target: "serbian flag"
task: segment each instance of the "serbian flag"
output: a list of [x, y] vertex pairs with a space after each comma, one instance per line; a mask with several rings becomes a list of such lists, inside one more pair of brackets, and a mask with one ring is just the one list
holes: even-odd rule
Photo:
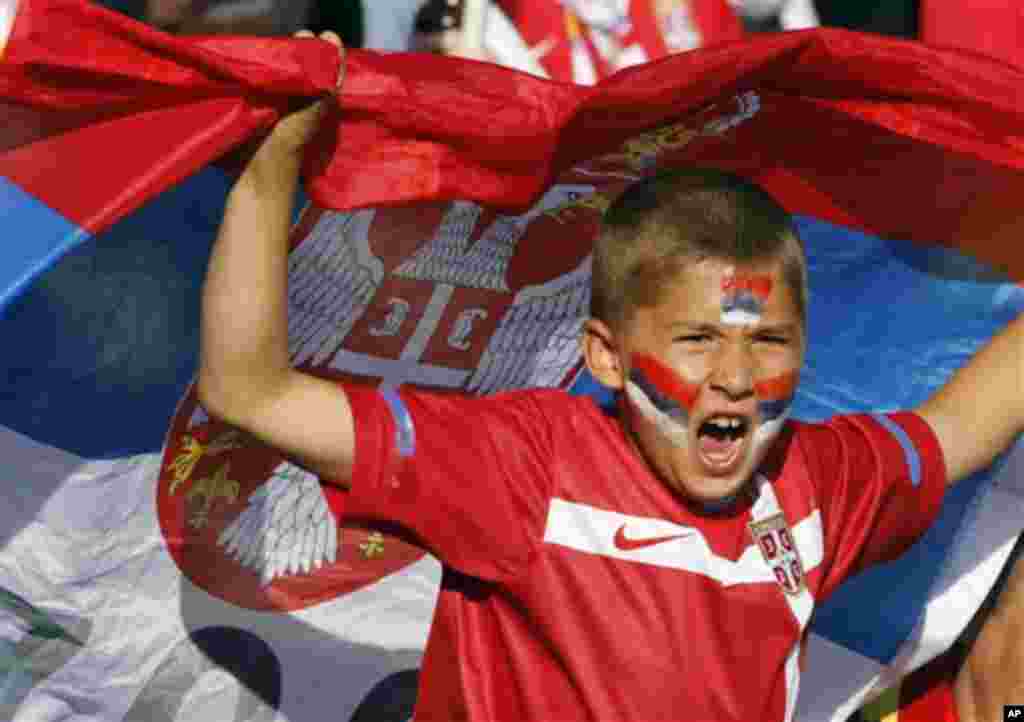
[[[0, 264], [0, 325], [4, 340], [0, 441], [8, 480], [0, 512], [0, 711], [13, 720], [59, 720], [76, 714], [107, 720], [388, 720], [409, 718], [441, 567], [391, 530], [338, 524], [330, 491], [303, 469], [207, 417], [190, 386], [197, 355], [199, 285], [230, 181], [221, 161], [267, 130], [285, 109], [335, 87], [336, 51], [315, 39], [173, 38], [78, 0], [24, 0], [15, 13], [0, 65], [0, 208], [5, 209]], [[808, 420], [860, 409], [887, 410], [917, 405], [1024, 306], [1018, 201], [1024, 182], [1024, 84], [1019, 71], [975, 55], [823, 28], [716, 45], [621, 71], [590, 87], [553, 82], [487, 64], [441, 57], [350, 51], [345, 87], [306, 159], [308, 204], [294, 226], [290, 264], [290, 340], [293, 362], [315, 374], [477, 393], [539, 385], [604, 395], [580, 367], [576, 338], [587, 308], [590, 245], [603, 208], [629, 182], [661, 168], [698, 164], [733, 170], [765, 185], [795, 214], [810, 255], [809, 355], [795, 412]], [[992, 468], [958, 485], [929, 534], [902, 559], [849, 581], [817, 614], [796, 718], [839, 721], [951, 646], [990, 590], [1021, 530], [1024, 455], [1019, 444]]]

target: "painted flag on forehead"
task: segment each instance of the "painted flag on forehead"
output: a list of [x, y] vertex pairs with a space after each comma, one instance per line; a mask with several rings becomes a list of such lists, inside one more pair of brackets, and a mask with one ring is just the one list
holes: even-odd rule
[[[0, 703], [5, 720], [63, 719], [72, 714], [107, 720], [407, 720], [440, 572], [436, 562], [390, 529], [339, 525], [331, 509], [342, 501], [310, 474], [205, 415], [189, 385], [196, 359], [199, 283], [230, 179], [208, 164], [264, 130], [290, 103], [334, 87], [336, 51], [312, 39], [172, 38], [79, 1], [23, 0], [0, 64], [0, 187], [6, 232], [0, 245], [4, 386], [0, 394], [0, 438], [9, 477], [0, 510]], [[541, 384], [602, 395], [580, 368], [575, 338], [588, 304], [589, 248], [602, 210], [629, 181], [661, 168], [698, 164], [731, 169], [765, 184], [795, 213], [810, 255], [810, 351], [796, 412], [811, 420], [846, 410], [901, 408], [921, 401], [1024, 304], [1017, 201], [1024, 171], [1021, 74], [983, 58], [823, 29], [716, 46], [626, 70], [588, 88], [550, 82], [477, 62], [351, 51], [340, 105], [306, 159], [312, 205], [294, 228], [290, 261], [290, 339], [293, 361], [314, 373], [481, 393]], [[958, 486], [939, 522], [905, 558], [849, 582], [819, 613], [810, 642], [798, 720], [838, 720], [950, 646], [993, 584], [1019, 531], [1024, 459], [1019, 447], [990, 470]]]

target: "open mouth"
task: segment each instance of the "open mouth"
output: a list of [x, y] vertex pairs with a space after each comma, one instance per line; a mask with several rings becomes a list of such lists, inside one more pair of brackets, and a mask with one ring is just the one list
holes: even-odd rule
[[751, 420], [745, 416], [723, 414], [711, 416], [700, 424], [697, 435], [699, 453], [704, 464], [714, 471], [722, 473], [733, 471], [738, 464], [744, 444], [751, 427]]

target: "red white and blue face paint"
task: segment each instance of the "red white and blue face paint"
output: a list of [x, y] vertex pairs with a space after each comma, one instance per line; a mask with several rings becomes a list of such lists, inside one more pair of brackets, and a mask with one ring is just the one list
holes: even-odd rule
[[799, 380], [799, 372], [794, 370], [773, 378], [755, 382], [754, 389], [758, 402], [759, 422], [754, 434], [753, 444], [755, 452], [772, 442], [777, 437], [789, 415]]
[[721, 323], [728, 325], [753, 325], [760, 322], [764, 307], [772, 291], [773, 283], [771, 276], [760, 274], [740, 274], [733, 273], [725, 275], [721, 283]]
[[[634, 354], [626, 392], [634, 406], [661, 431], [667, 439], [678, 446], [685, 446], [688, 442], [691, 415], [701, 391], [700, 385], [689, 382], [653, 357], [646, 354]], [[795, 370], [772, 378], [756, 381], [753, 388], [757, 399], [758, 416], [752, 439], [752, 451], [757, 453], [777, 437], [789, 415], [800, 374]]]
[[629, 379], [626, 384], [626, 392], [631, 402], [673, 443], [680, 446], [686, 446], [690, 415], [700, 393], [700, 387], [685, 380], [674, 371], [647, 354], [633, 354]]

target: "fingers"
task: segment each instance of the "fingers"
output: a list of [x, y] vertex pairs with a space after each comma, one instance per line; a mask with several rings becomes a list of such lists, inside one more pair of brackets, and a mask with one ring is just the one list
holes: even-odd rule
[[[339, 51], [341, 58], [341, 64], [338, 77], [335, 88], [340, 89], [345, 75], [345, 49], [339, 36], [335, 32], [327, 30], [319, 34], [318, 38], [335, 46]], [[307, 29], [303, 29], [295, 33], [294, 37], [312, 38], [317, 37], [313, 32]]]
[[[339, 36], [335, 32], [327, 30], [321, 33], [318, 37], [338, 47], [342, 47], [342, 42]], [[294, 33], [294, 37], [312, 38], [317, 36], [311, 31], [307, 29], [303, 29]]]
[[336, 83], [336, 90], [340, 91], [346, 72], [345, 53], [345, 49], [339, 36], [335, 33], [331, 31], [326, 31], [320, 34], [320, 38], [332, 44], [338, 49], [340, 56], [340, 64], [338, 77]]

